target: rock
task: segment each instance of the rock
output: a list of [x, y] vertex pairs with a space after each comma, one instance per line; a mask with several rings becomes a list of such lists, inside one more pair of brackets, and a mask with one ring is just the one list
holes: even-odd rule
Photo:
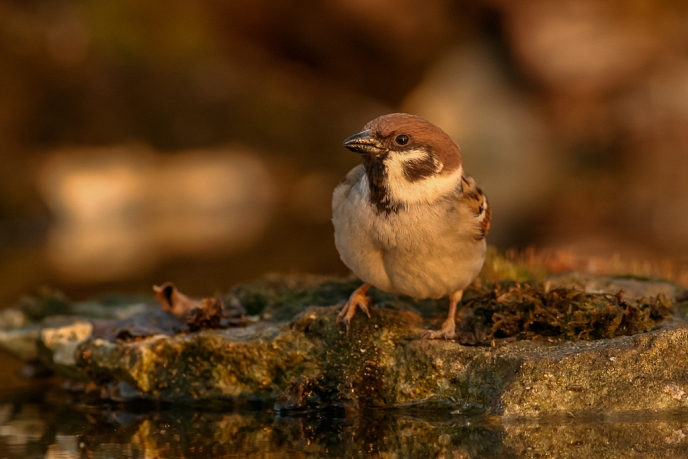
[[40, 331], [39, 327], [30, 323], [30, 321], [22, 311], [16, 308], [9, 308], [0, 312], [0, 349], [5, 351], [21, 360], [28, 362], [34, 361], [38, 359], [37, 342]]
[[0, 328], [4, 330], [9, 330], [18, 329], [23, 327], [27, 324], [28, 320], [25, 314], [21, 310], [11, 308], [0, 311]]
[[15, 330], [0, 331], [0, 348], [5, 351], [23, 361], [30, 362], [34, 361], [38, 359], [38, 354], [37, 343], [39, 338], [40, 330], [36, 325], [32, 327], [27, 327]]
[[[688, 326], [680, 319], [662, 321], [672, 311], [671, 301], [660, 296], [635, 300], [618, 296], [617, 284], [607, 279], [568, 274], [544, 283], [534, 281], [529, 285], [507, 280], [488, 284], [479, 282], [464, 295], [463, 327], [484, 327], [477, 346], [465, 346], [456, 341], [420, 340], [423, 330], [437, 326], [445, 312], [434, 310], [436, 301], [419, 301], [371, 290], [374, 303], [370, 318], [356, 315], [348, 335], [336, 320], [340, 305], [357, 284], [354, 280], [316, 277], [273, 276], [248, 285], [239, 286], [227, 297], [240, 303], [255, 318], [245, 327], [175, 331], [173, 327], [160, 327], [166, 313], [142, 313], [124, 302], [110, 307], [134, 311], [137, 323], [111, 310], [106, 313], [112, 322], [105, 322], [103, 310], [96, 308], [98, 319], [81, 316], [48, 316], [0, 335], [0, 346], [11, 347], [2, 341], [11, 333], [37, 333], [38, 358], [53, 370], [75, 381], [89, 381], [102, 397], [117, 400], [145, 399], [155, 401], [220, 403], [274, 402], [279, 411], [335, 408], [358, 411], [367, 407], [439, 407], [452, 412], [480, 411], [510, 418], [562, 413], [613, 412], [683, 408], [688, 407], [688, 355], [683, 351], [688, 341]], [[669, 284], [629, 279], [618, 281], [641, 297], [671, 293]], [[105, 330], [109, 324], [161, 331], [126, 335]], [[508, 261], [487, 264], [523, 276], [526, 270], [505, 268]], [[572, 284], [604, 292], [588, 293], [564, 287]], [[84, 312], [84, 308], [67, 305], [66, 310]], [[149, 327], [144, 320], [154, 320], [158, 328]], [[613, 339], [590, 339], [596, 336], [609, 336]], [[31, 310], [41, 312], [40, 305], [34, 304]], [[675, 287], [676, 296], [684, 291]]]
[[52, 362], [59, 365], [72, 366], [76, 363], [74, 355], [78, 345], [88, 338], [91, 334], [93, 328], [90, 322], [81, 320], [77, 320], [68, 325], [55, 327], [46, 327], [41, 330], [39, 338], [40, 342], [51, 354], [51, 358]]
[[78, 378], [79, 374], [74, 369], [76, 362], [75, 356], [78, 346], [90, 337], [94, 326], [88, 321], [80, 319], [70, 319], [60, 317], [60, 322], [70, 321], [67, 323], [60, 323], [53, 325], [48, 325], [41, 329], [38, 339], [38, 353], [39, 357], [44, 364], [53, 370], [72, 378]]
[[625, 276], [596, 276], [574, 272], [570, 272], [548, 276], [548, 280], [552, 287], [573, 287], [578, 288], [588, 293], [616, 294], [622, 289], [624, 297], [633, 299], [638, 298], [656, 296], [660, 294], [670, 298], [677, 298], [682, 297], [686, 289], [667, 281]]

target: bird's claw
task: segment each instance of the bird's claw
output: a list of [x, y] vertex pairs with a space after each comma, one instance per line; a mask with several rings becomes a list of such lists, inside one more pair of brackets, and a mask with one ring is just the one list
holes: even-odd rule
[[454, 339], [457, 337], [455, 329], [455, 322], [451, 319], [444, 322], [440, 330], [432, 331], [427, 331], [422, 335], [422, 339], [425, 340], [443, 339], [448, 340]]
[[[368, 305], [364, 303], [359, 303], [358, 306], [358, 308], [364, 312], [367, 316], [369, 318], [371, 318], [371, 316]], [[367, 297], [366, 300], [369, 300]]]
[[345, 324], [347, 335], [349, 331], [351, 320], [358, 309], [362, 310], [367, 316], [369, 318], [371, 317], [369, 309], [370, 299], [363, 294], [358, 294], [354, 293], [344, 306], [338, 315], [336, 321], [338, 323], [343, 323]]
[[456, 333], [452, 331], [453, 332], [444, 332], [440, 330], [438, 331], [427, 331], [422, 335], [421, 340], [433, 340], [440, 339], [451, 340], [456, 338]]

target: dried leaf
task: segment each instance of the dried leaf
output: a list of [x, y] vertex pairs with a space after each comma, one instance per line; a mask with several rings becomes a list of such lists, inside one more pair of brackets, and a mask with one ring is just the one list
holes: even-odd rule
[[237, 302], [232, 302], [229, 309], [225, 307], [224, 302], [218, 298], [206, 298], [199, 300], [193, 299], [181, 293], [171, 281], [159, 286], [154, 286], [155, 297], [161, 304], [163, 311], [169, 312], [184, 320], [188, 326], [189, 331], [194, 331], [202, 329], [208, 329], [225, 328], [231, 325], [241, 325], [245, 323], [245, 309]]
[[163, 311], [169, 312], [180, 318], [186, 318], [192, 310], [200, 306], [200, 301], [188, 297], [180, 292], [172, 282], [167, 282], [159, 286], [153, 286], [155, 297], [161, 304]]

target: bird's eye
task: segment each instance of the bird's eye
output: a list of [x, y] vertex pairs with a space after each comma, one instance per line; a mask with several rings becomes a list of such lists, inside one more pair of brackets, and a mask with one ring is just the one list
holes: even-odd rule
[[395, 138], [395, 142], [399, 145], [406, 145], [409, 141], [409, 137], [406, 135], [399, 135]]

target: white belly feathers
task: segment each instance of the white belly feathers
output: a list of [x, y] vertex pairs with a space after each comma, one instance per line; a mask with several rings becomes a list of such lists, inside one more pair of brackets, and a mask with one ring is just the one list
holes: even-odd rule
[[471, 218], [471, 210], [456, 205], [451, 199], [440, 199], [433, 203], [412, 204], [382, 218], [376, 214], [370, 202], [367, 179], [364, 175], [354, 183], [341, 185], [335, 191], [333, 198], [333, 220], [335, 228], [335, 243], [343, 261], [358, 277], [382, 290], [406, 294], [416, 298], [438, 298], [463, 289], [476, 277], [482, 266], [486, 246], [484, 240], [477, 241], [465, 232], [468, 225], [458, 225], [461, 220]]

